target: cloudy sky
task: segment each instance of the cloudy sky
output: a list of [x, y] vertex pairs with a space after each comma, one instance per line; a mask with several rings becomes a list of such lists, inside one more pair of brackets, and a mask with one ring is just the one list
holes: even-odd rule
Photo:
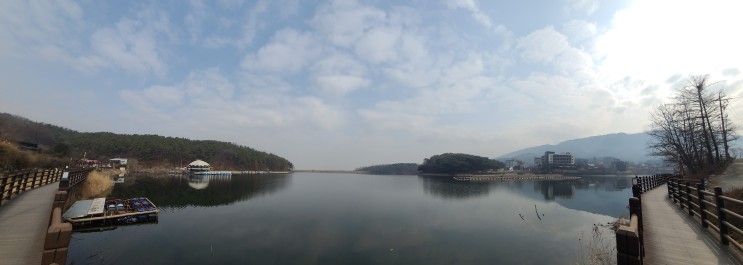
[[[363, 165], [392, 162], [419, 162], [425, 157], [442, 152], [464, 152], [494, 157], [521, 148], [576, 138], [616, 132], [640, 132], [648, 128], [648, 112], [663, 102], [690, 74], [708, 74], [733, 96], [743, 96], [742, 1], [610, 1], [588, 0], [505, 1], [450, 0], [444, 1], [292, 1], [116, 1], [7, 1], [0, 1], [0, 110], [82, 131], [108, 131], [230, 141], [285, 156], [299, 168], [351, 169]], [[733, 119], [743, 118], [743, 104], [734, 100]]]

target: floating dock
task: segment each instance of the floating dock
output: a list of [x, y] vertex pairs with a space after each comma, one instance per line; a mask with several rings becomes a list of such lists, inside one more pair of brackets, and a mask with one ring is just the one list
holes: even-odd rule
[[500, 174], [498, 175], [461, 175], [453, 177], [453, 179], [460, 181], [482, 182], [497, 181], [520, 181], [543, 180], [554, 181], [571, 180], [575, 180], [580, 179], [580, 177], [572, 176], [567, 176], [555, 174]]
[[92, 200], [83, 200], [75, 202], [64, 214], [63, 218], [72, 224], [75, 229], [82, 228], [118, 225], [122, 225], [157, 222], [159, 210], [148, 198], [142, 197], [128, 199], [97, 198]]

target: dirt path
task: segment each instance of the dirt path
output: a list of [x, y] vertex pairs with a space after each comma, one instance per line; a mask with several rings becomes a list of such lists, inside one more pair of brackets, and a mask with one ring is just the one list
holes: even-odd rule
[[743, 188], [743, 159], [738, 159], [731, 165], [730, 165], [724, 173], [718, 176], [713, 179], [713, 183], [722, 187], [725, 191], [734, 188]]

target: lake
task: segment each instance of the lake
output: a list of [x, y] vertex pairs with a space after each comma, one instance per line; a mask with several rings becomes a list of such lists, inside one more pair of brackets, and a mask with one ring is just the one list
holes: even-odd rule
[[462, 182], [440, 177], [364, 175], [358, 174], [295, 173], [288, 175], [241, 175], [194, 178], [186, 176], [126, 176], [124, 183], [117, 183], [109, 197], [147, 196], [161, 209], [158, 223], [126, 226], [100, 232], [74, 233], [70, 249], [68, 264], [512, 264], [574, 264], [584, 260], [592, 251], [614, 245], [614, 233], [602, 226], [628, 214], [627, 201], [631, 194], [631, 180], [629, 176], [593, 176], [571, 181], [537, 181], [480, 183]]

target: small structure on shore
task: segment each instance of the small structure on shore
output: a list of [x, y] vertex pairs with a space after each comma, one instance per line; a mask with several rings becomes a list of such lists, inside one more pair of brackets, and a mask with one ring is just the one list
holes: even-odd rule
[[113, 169], [114, 168], [127, 167], [128, 161], [128, 159], [126, 158], [111, 158], [113, 159], [109, 159], [109, 163]]
[[192, 173], [201, 172], [206, 172], [211, 171], [210, 166], [207, 162], [200, 160], [196, 160], [192, 162], [187, 166], [188, 171]]

